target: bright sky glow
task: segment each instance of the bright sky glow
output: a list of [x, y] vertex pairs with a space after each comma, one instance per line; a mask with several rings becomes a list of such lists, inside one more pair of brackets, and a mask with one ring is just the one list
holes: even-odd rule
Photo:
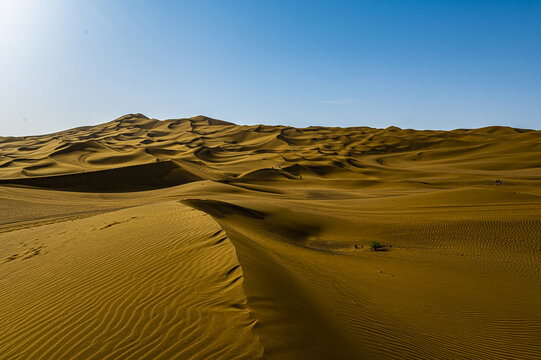
[[0, 0], [0, 136], [38, 134], [105, 122], [127, 113], [140, 112], [159, 119], [183, 117], [201, 114], [241, 124], [266, 124], [388, 127], [393, 125], [405, 128], [444, 129], [498, 125], [541, 129], [541, 1], [290, 1], [202, 0], [198, 1]]

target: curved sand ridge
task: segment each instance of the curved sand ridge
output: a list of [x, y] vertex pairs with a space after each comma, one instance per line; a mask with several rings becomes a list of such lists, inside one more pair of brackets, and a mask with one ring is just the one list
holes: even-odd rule
[[3, 251], [9, 250], [11, 255], [0, 264], [2, 273], [0, 300], [3, 315], [0, 319], [0, 352], [5, 359], [53, 359], [66, 358], [113, 359], [122, 358], [145, 359], [196, 359], [216, 358], [241, 359], [261, 357], [262, 347], [251, 329], [256, 321], [248, 310], [242, 284], [243, 274], [233, 248], [226, 235], [209, 216], [179, 204], [165, 203], [126, 209], [71, 222], [62, 222], [0, 235]]
[[[541, 353], [540, 269], [541, 253], [539, 202], [534, 195], [522, 206], [504, 193], [505, 204], [485, 193], [492, 203], [480, 201], [467, 192], [452, 194], [465, 203], [459, 208], [444, 206], [445, 198], [433, 205], [422, 195], [356, 200], [354, 204], [342, 201], [307, 201], [269, 199], [265, 201], [238, 198], [232, 203], [209, 200], [189, 200], [185, 202], [214, 216], [230, 236], [247, 276], [245, 285], [250, 305], [260, 320], [262, 339], [268, 358], [355, 359], [426, 359], [439, 358], [496, 359], [532, 359]], [[368, 242], [376, 239], [393, 247], [381, 252], [368, 252]]]
[[[387, 129], [265, 126], [240, 126], [204, 117], [159, 121], [134, 113], [105, 124], [40, 136], [0, 139], [0, 312], [7, 315], [0, 318], [0, 354], [15, 358], [168, 358], [197, 359], [215, 358], [318, 359], [531, 359], [541, 358], [541, 162], [541, 132], [503, 127], [446, 131], [420, 131], [391, 127]], [[372, 240], [385, 245], [381, 251], [369, 251]]]

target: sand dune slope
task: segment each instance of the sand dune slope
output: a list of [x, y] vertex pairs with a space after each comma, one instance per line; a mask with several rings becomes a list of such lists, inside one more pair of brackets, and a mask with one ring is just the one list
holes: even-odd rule
[[[525, 203], [489, 203], [477, 201], [474, 207], [465, 206], [455, 209], [440, 202], [438, 207], [422, 206], [418, 194], [401, 199], [403, 206], [386, 208], [381, 199], [361, 201], [354, 204], [328, 200], [315, 204], [292, 200], [276, 200], [259, 201], [238, 199], [232, 204], [210, 200], [189, 200], [185, 202], [214, 216], [231, 237], [247, 276], [245, 286], [250, 304], [260, 319], [261, 338], [268, 358], [359, 359], [450, 359], [457, 358], [480, 359], [532, 359], [541, 354], [541, 291], [538, 285], [541, 280], [541, 239], [538, 235], [541, 223], [538, 210], [532, 215], [532, 206], [539, 206], [538, 199]], [[383, 251], [368, 251], [368, 243], [374, 239], [393, 246]], [[485, 208], [485, 216], [474, 215], [481, 205]], [[417, 210], [403, 209], [413, 205]], [[467, 199], [455, 193], [458, 199]]]
[[71, 358], [114, 359], [120, 358], [159, 359], [257, 358], [262, 355], [262, 347], [251, 329], [256, 322], [248, 310], [242, 285], [243, 273], [227, 236], [209, 216], [177, 203], [163, 203], [122, 210], [75, 221], [58, 223], [0, 234], [1, 269], [2, 273], [0, 299], [0, 353], [4, 359], [48, 359]]

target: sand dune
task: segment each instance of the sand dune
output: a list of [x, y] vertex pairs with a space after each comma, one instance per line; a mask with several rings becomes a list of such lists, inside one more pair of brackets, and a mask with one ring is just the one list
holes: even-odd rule
[[[0, 138], [0, 312], [0, 358], [191, 359], [535, 359], [541, 356], [541, 132], [503, 127], [441, 131], [422, 131], [392, 127], [386, 129], [267, 126], [240, 126], [202, 116], [161, 121], [132, 113], [108, 123], [39, 136]], [[378, 251], [369, 250], [375, 240], [384, 246]]]
[[234, 249], [223, 231], [209, 216], [177, 203], [166, 202], [97, 215], [69, 223], [61, 222], [9, 233], [2, 236], [2, 245], [11, 255], [3, 260], [2, 269], [4, 280], [2, 297], [3, 314], [0, 324], [3, 334], [0, 343], [3, 358], [93, 358], [97, 359], [132, 358], [247, 358], [260, 356], [262, 349], [258, 338], [251, 330], [256, 321], [251, 315], [242, 286], [242, 269], [238, 263]]
[[315, 127], [300, 129], [282, 126], [239, 126], [200, 116], [195, 118], [160, 121], [135, 113], [99, 126], [78, 128], [48, 135], [19, 138], [0, 138], [0, 175], [3, 180], [97, 171], [182, 159], [187, 164], [207, 171], [238, 178], [289, 178], [293, 176], [346, 179], [378, 179], [386, 182], [391, 179], [418, 179], [450, 177], [455, 181], [467, 174], [471, 177], [491, 179], [495, 176], [512, 175], [537, 176], [541, 163], [532, 155], [541, 151], [541, 139], [538, 131], [496, 127], [470, 130], [438, 131], [419, 131], [394, 128], [382, 129], [360, 128], [329, 128]]

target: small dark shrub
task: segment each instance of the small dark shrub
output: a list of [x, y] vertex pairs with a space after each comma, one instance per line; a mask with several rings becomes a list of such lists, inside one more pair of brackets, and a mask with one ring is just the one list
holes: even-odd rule
[[370, 244], [370, 249], [374, 251], [378, 251], [377, 250], [382, 248], [383, 247], [379, 241], [372, 241]]

